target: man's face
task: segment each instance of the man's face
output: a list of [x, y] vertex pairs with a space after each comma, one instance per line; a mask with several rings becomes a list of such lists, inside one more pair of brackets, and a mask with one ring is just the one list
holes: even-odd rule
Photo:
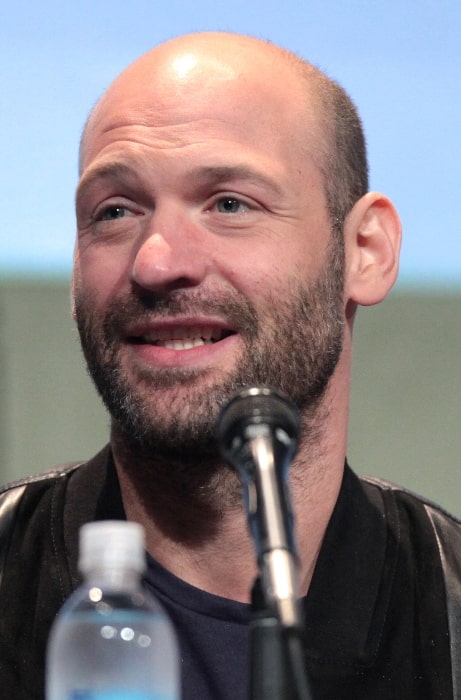
[[[342, 248], [331, 234], [320, 167], [315, 162], [317, 126], [303, 113], [290, 91], [293, 87], [283, 75], [274, 90], [263, 75], [240, 78], [229, 67], [183, 58], [150, 70], [141, 95], [132, 76], [120, 81], [99, 108], [85, 138], [82, 177], [77, 196], [78, 235], [74, 280], [76, 316], [86, 360], [97, 387], [123, 434], [147, 448], [178, 452], [209, 446], [220, 405], [238, 388], [252, 384], [269, 384], [291, 396], [303, 411], [313, 406], [324, 390], [340, 355], [343, 317], [342, 284]], [[310, 132], [313, 144], [305, 146]]]

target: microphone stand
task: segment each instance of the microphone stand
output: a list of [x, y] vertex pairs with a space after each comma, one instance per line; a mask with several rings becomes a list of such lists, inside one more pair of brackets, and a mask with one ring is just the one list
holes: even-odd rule
[[252, 590], [252, 618], [250, 628], [250, 700], [312, 700], [306, 674], [303, 649], [303, 623], [299, 608], [296, 558], [293, 529], [293, 519], [285, 477], [296, 449], [299, 426], [299, 419], [295, 407], [286, 399], [268, 387], [245, 389], [234, 397], [221, 411], [217, 432], [218, 443], [225, 460], [237, 470], [241, 478], [249, 528], [255, 544], [259, 573]]
[[[252, 593], [252, 617], [250, 625], [250, 700], [312, 700], [305, 667], [303, 647], [303, 627], [297, 597], [297, 572], [292, 531], [293, 522], [287, 502], [282, 503], [284, 491], [282, 484], [275, 485], [272, 481], [277, 478], [277, 472], [273, 467], [274, 451], [270, 433], [265, 426], [258, 425], [247, 428], [252, 434], [251, 450], [259, 468], [254, 472], [254, 482], [245, 479], [246, 493], [248, 508], [248, 519], [252, 532], [257, 526], [260, 537], [256, 537], [260, 574], [254, 582]], [[264, 498], [257, 499], [261, 494], [265, 494]]]
[[261, 580], [258, 576], [255, 581], [252, 593], [252, 617], [250, 625], [250, 700], [310, 700], [311, 696], [304, 667], [302, 630], [298, 628], [284, 628], [265, 601], [261, 586]]

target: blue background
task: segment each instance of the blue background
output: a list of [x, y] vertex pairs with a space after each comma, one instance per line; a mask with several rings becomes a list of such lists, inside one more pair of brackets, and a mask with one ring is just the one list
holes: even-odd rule
[[364, 122], [369, 146], [372, 188], [381, 190], [395, 200], [405, 226], [400, 287], [461, 288], [461, 241], [458, 209], [460, 201], [461, 55], [461, 2], [457, 0], [288, 0], [284, 2], [237, 0], [226, 4], [213, 0], [130, 1], [82, 0], [68, 4], [51, 0], [5, 4], [0, 25], [1, 141], [0, 199], [2, 216], [0, 251], [0, 275], [68, 275], [71, 264], [74, 233], [73, 195], [77, 179], [77, 148], [82, 126], [91, 107], [118, 72], [151, 46], [178, 34], [199, 30], [232, 30], [273, 40], [310, 60], [344, 85], [357, 104]]

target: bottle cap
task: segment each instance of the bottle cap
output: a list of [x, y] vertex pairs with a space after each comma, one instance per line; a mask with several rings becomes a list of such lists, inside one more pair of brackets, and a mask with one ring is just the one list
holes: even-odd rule
[[139, 523], [123, 521], [97, 521], [85, 524], [80, 528], [79, 539], [80, 550], [79, 559], [79, 569], [84, 575], [95, 569], [108, 568], [130, 568], [142, 573], [145, 569], [146, 564], [145, 555], [144, 529]]

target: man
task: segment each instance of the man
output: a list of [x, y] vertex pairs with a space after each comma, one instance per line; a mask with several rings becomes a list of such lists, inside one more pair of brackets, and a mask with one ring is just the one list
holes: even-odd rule
[[[294, 55], [260, 40], [228, 34], [204, 33], [173, 39], [142, 57], [116, 79], [91, 113], [81, 143], [81, 175], [76, 198], [78, 231], [73, 281], [74, 311], [89, 371], [111, 415], [111, 444], [87, 464], [62, 469], [6, 491], [4, 508], [10, 515], [0, 602], [2, 626], [2, 682], [11, 697], [43, 698], [44, 649], [54, 614], [79, 581], [76, 564], [78, 526], [91, 519], [126, 518], [145, 526], [150, 584], [175, 621], [181, 645], [184, 699], [246, 698], [247, 688], [249, 595], [257, 571], [237, 476], [221, 461], [213, 435], [219, 410], [236, 389], [249, 385], [268, 384], [293, 398], [302, 416], [300, 447], [289, 474], [295, 516], [301, 599], [306, 628], [306, 665], [315, 699], [459, 698], [460, 686], [450, 658], [458, 639], [452, 620], [453, 600], [448, 593], [460, 579], [448, 578], [438, 548], [448, 538], [450, 556], [461, 539], [459, 524], [413, 496], [383, 485], [360, 482], [345, 464], [353, 320], [358, 305], [375, 305], [386, 296], [396, 279], [401, 225], [389, 199], [368, 191], [365, 146], [356, 110], [340, 87]], [[433, 523], [440, 525], [438, 542]]]

